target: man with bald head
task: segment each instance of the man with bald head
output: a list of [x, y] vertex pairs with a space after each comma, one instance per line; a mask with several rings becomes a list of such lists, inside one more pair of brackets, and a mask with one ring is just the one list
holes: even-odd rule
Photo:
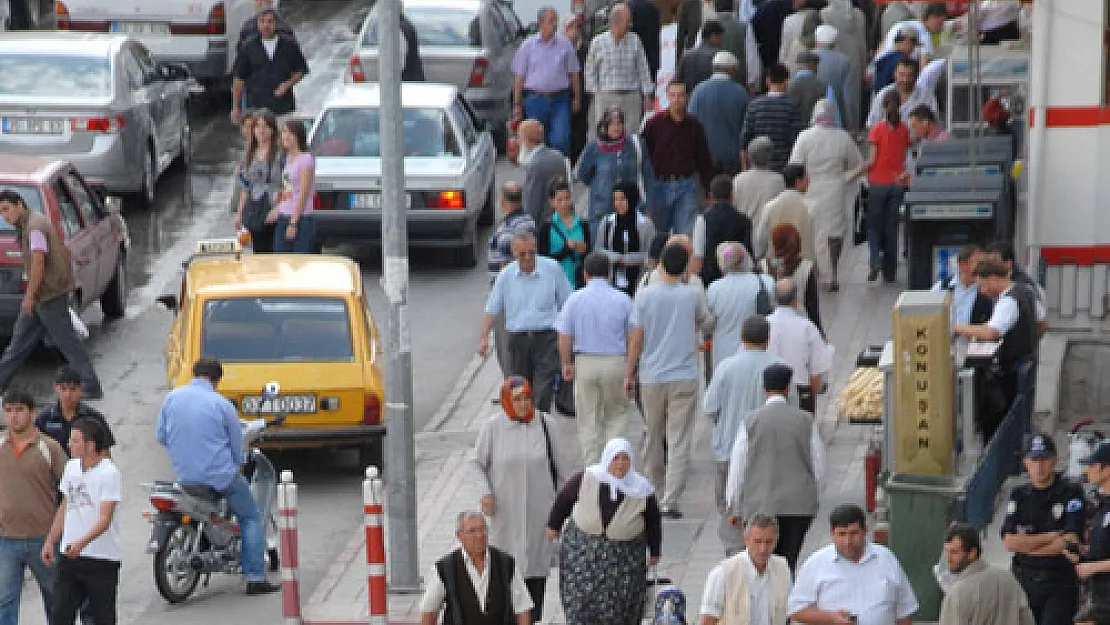
[[778, 358], [790, 366], [793, 372], [792, 383], [798, 397], [800, 408], [814, 415], [816, 395], [820, 389], [823, 377], [828, 373], [831, 366], [828, 348], [818, 328], [803, 314], [799, 312], [797, 287], [792, 279], [786, 278], [776, 282], [773, 291], [775, 310], [767, 318], [770, 329], [770, 337], [767, 349], [768, 355]]
[[535, 224], [543, 224], [550, 218], [553, 211], [549, 199], [550, 184], [560, 178], [569, 183], [572, 179], [570, 162], [562, 153], [545, 145], [543, 124], [533, 119], [525, 119], [517, 130], [521, 148], [519, 162], [525, 168], [525, 177], [523, 185], [523, 210], [532, 217]]
[[589, 137], [594, 140], [597, 136], [597, 122], [603, 112], [615, 107], [623, 112], [625, 127], [631, 135], [640, 127], [642, 113], [650, 110], [654, 83], [644, 48], [638, 36], [630, 31], [631, 15], [629, 8], [623, 4], [615, 4], [609, 15], [609, 30], [595, 36], [591, 42], [584, 69], [585, 90], [593, 96], [589, 127]]

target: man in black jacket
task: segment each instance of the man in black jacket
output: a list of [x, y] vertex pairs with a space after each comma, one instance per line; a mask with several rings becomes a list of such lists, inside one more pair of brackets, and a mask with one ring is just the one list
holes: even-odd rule
[[233, 92], [231, 118], [234, 124], [241, 121], [244, 92], [246, 96], [246, 105], [253, 108], [265, 108], [278, 115], [293, 112], [295, 108], [293, 88], [308, 72], [308, 67], [299, 43], [277, 32], [277, 14], [272, 8], [258, 13], [257, 20], [259, 34], [242, 44], [236, 59], [233, 72]]
[[62, 449], [69, 453], [68, 441], [73, 422], [80, 418], [94, 419], [103, 429], [105, 434], [105, 452], [110, 458], [110, 450], [116, 443], [109, 425], [103, 414], [91, 406], [82, 401], [82, 379], [80, 373], [70, 365], [64, 365], [58, 371], [55, 378], [54, 387], [58, 400], [55, 404], [44, 407], [37, 415], [35, 425], [40, 431], [58, 442]]
[[692, 94], [696, 86], [710, 77], [713, 71], [713, 57], [721, 48], [724, 30], [720, 22], [713, 20], [707, 20], [701, 30], [701, 42], [693, 49], [683, 54], [678, 64], [675, 78], [686, 84], [686, 94]]
[[700, 265], [699, 275], [706, 288], [723, 275], [717, 261], [716, 254], [717, 245], [724, 242], [735, 241], [744, 245], [750, 258], [752, 257], [751, 244], [752, 225], [750, 219], [736, 209], [731, 200], [732, 182], [729, 176], [721, 174], [714, 177], [711, 182], [709, 193], [710, 202], [703, 214], [696, 218], [692, 239], [696, 267]]

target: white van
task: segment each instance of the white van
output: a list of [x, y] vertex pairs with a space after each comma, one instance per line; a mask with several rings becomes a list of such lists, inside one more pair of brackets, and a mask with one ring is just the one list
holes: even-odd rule
[[192, 77], [207, 88], [227, 88], [235, 59], [241, 26], [256, 13], [254, 0], [57, 0], [56, 5], [57, 29], [62, 30], [125, 33], [142, 42], [158, 61], [183, 64], [189, 68]]

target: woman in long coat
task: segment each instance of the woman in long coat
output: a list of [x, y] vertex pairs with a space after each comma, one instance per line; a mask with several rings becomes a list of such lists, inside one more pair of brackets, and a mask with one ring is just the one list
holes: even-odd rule
[[820, 275], [829, 277], [829, 291], [839, 291], [837, 267], [846, 237], [850, 235], [852, 209], [859, 189], [859, 182], [848, 181], [849, 173], [857, 170], [863, 160], [861, 153], [849, 134], [836, 126], [834, 107], [827, 99], [821, 99], [815, 104], [811, 127], [798, 134], [789, 162], [804, 165], [810, 182], [805, 196], [811, 207], [815, 253]]
[[553, 547], [546, 537], [544, 527], [555, 496], [557, 487], [570, 471], [557, 452], [557, 441], [551, 438], [557, 431], [549, 416], [534, 409], [530, 383], [521, 376], [511, 376], [503, 382], [501, 389], [502, 414], [494, 414], [479, 431], [471, 461], [482, 493], [481, 508], [489, 523], [490, 543], [513, 556], [533, 600], [532, 620], [537, 623], [541, 619], [546, 579], [550, 571]]

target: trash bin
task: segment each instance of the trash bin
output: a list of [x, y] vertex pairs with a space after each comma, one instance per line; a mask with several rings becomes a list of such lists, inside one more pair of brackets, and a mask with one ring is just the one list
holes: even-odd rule
[[887, 481], [886, 488], [890, 511], [889, 546], [898, 558], [910, 581], [920, 606], [913, 620], [917, 622], [938, 620], [942, 594], [933, 574], [933, 567], [938, 561], [942, 551], [944, 533], [950, 524], [959, 517], [959, 509], [963, 495], [963, 480], [957, 477], [904, 474], [895, 474]]

